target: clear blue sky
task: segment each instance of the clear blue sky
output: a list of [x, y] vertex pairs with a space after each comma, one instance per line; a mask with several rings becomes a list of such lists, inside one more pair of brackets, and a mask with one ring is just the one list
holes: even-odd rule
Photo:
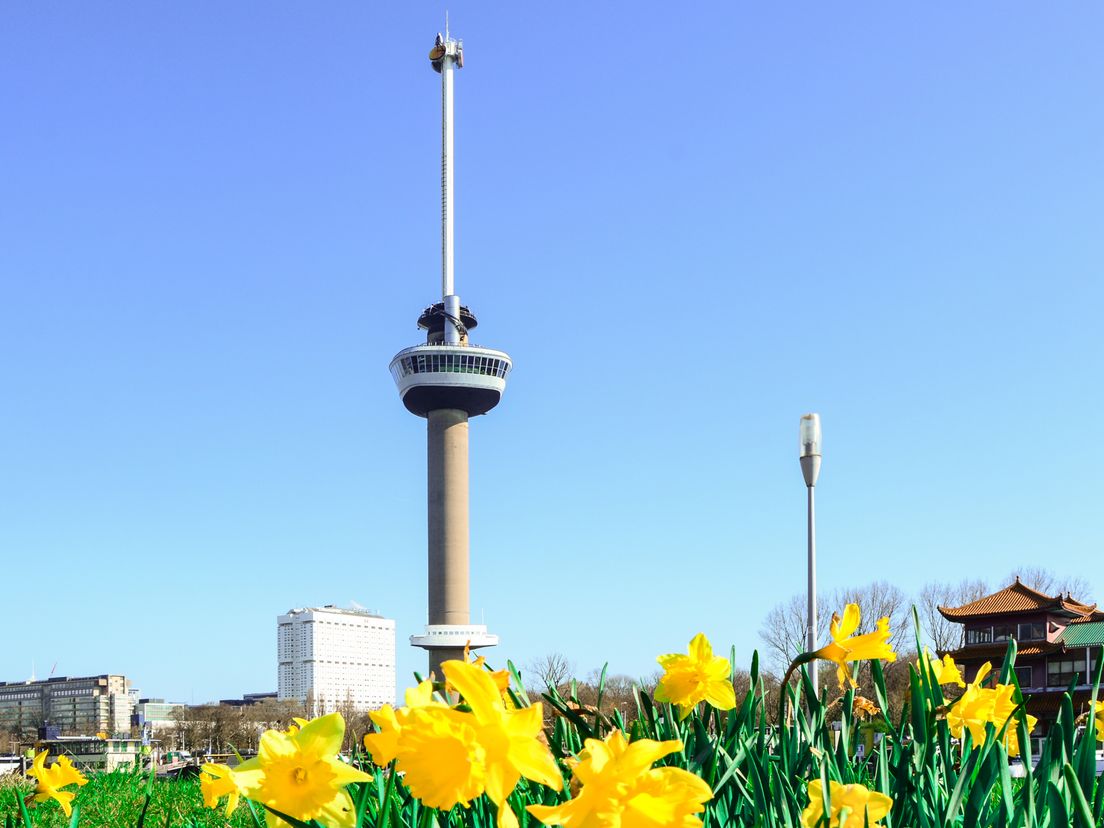
[[[1006, 3], [900, 7], [877, 3], [699, 4], [681, 11], [635, 4], [451, 4], [452, 31], [465, 39], [467, 65], [458, 78], [458, 289], [480, 318], [477, 342], [510, 351], [517, 364], [502, 406], [472, 424], [472, 603], [503, 640], [492, 661], [565, 651], [583, 673], [607, 660], [614, 671], [641, 675], [700, 630], [748, 664], [766, 610], [804, 587], [804, 492], [797, 461], [797, 419], [811, 409], [823, 415], [826, 454], [818, 492], [821, 578], [825, 589], [885, 578], [911, 591], [930, 578], [998, 577], [1027, 562], [1086, 577], [1104, 602], [1100, 517], [1104, 207], [1103, 6]], [[145, 694], [197, 701], [275, 688], [275, 616], [293, 606], [356, 601], [398, 619], [400, 687], [424, 658], [403, 643], [425, 620], [425, 423], [403, 410], [386, 367], [393, 353], [420, 340], [415, 318], [439, 293], [439, 82], [425, 58], [446, 8], [439, 3], [107, 3], [5, 4], [0, 13], [0, 534], [5, 629], [0, 679], [45, 675], [124, 671]]]

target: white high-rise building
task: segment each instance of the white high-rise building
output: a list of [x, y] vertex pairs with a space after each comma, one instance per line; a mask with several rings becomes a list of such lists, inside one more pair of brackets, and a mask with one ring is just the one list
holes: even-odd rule
[[343, 609], [329, 605], [322, 607], [293, 609], [278, 617], [277, 649], [278, 653], [278, 698], [313, 702], [312, 715], [320, 715], [338, 710], [347, 705], [359, 710], [370, 710], [395, 701], [396, 673], [395, 621], [358, 609]]

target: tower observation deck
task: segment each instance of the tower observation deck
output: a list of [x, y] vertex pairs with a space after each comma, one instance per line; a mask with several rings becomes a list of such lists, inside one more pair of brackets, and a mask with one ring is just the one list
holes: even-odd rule
[[455, 289], [454, 258], [454, 72], [463, 66], [463, 44], [447, 34], [443, 35], [439, 34], [429, 55], [432, 67], [442, 76], [442, 300], [421, 312], [417, 325], [426, 332], [426, 342], [403, 349], [391, 360], [390, 369], [403, 403], [410, 412], [427, 420], [428, 455], [428, 623], [424, 634], [411, 636], [411, 645], [429, 650], [429, 670], [442, 678], [441, 662], [462, 657], [464, 648], [494, 647], [499, 641], [485, 626], [471, 624], [469, 601], [469, 504], [468, 439], [469, 418], [489, 412], [500, 401], [513, 362], [505, 352], [470, 343], [469, 333], [478, 323], [470, 309], [462, 305]]

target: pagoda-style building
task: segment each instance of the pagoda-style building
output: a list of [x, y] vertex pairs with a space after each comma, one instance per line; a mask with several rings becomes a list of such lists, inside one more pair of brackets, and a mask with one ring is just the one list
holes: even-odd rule
[[990, 661], [995, 671], [999, 669], [1011, 638], [1018, 644], [1015, 671], [1020, 688], [1027, 699], [1027, 711], [1039, 719], [1039, 725], [1032, 737], [1044, 737], [1051, 722], [1056, 719], [1062, 694], [1075, 682], [1073, 701], [1075, 713], [1080, 714], [1087, 709], [1091, 688], [1104, 646], [1104, 611], [1074, 599], [1069, 593], [1049, 596], [1024, 584], [1017, 578], [1014, 583], [992, 594], [960, 607], [939, 607], [940, 613], [947, 619], [964, 625], [964, 645], [952, 652], [953, 659], [962, 666], [965, 681], [971, 681], [983, 663]]

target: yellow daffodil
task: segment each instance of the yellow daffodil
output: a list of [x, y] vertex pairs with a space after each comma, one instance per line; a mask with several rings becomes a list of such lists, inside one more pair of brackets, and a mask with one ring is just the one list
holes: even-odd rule
[[[887, 816], [894, 802], [889, 796], [870, 790], [859, 784], [842, 784], [830, 780], [828, 793], [829, 809], [828, 828], [881, 828], [879, 820]], [[809, 803], [802, 814], [802, 824], [808, 828], [822, 828], [825, 813], [822, 781], [818, 779], [808, 782]]]
[[[484, 656], [470, 657], [470, 649], [465, 645], [464, 654], [464, 662], [488, 672], [494, 682], [506, 705], [513, 706], [508, 690], [510, 683], [510, 674], [508, 670], [491, 670], [487, 664]], [[445, 695], [454, 702], [459, 691], [448, 680], [446, 675], [444, 686]]]
[[495, 671], [486, 666], [486, 660], [484, 656], [479, 656], [474, 658], [470, 658], [470, 650], [466, 644], [464, 652], [465, 661], [470, 661], [474, 666], [483, 668], [488, 670], [500, 692], [502, 693], [505, 701], [509, 702], [509, 697], [507, 692], [510, 682], [510, 673], [507, 669]]
[[215, 763], [204, 763], [200, 777], [201, 794], [203, 798], [205, 807], [213, 809], [219, 807], [219, 800], [224, 796], [228, 797], [224, 815], [229, 819], [238, 804], [240, 797], [240, 790], [233, 771], [225, 764]]
[[653, 769], [652, 765], [662, 757], [682, 749], [682, 743], [676, 740], [660, 742], [644, 739], [628, 744], [620, 730], [615, 730], [603, 741], [588, 738], [573, 770], [575, 779], [582, 783], [577, 795], [568, 802], [556, 806], [530, 805], [527, 810], [544, 824], [575, 828], [698, 828], [703, 824], [696, 815], [704, 810], [704, 805], [712, 796], [712, 791], [701, 778], [682, 769], [666, 767]]
[[380, 766], [386, 766], [396, 758], [402, 726], [398, 719], [398, 714], [403, 708], [396, 711], [390, 704], [386, 704], [377, 710], [369, 712], [369, 717], [379, 730], [374, 733], [368, 733], [363, 736], [363, 745], [371, 756], [373, 762]]
[[727, 659], [713, 655], [711, 644], [703, 633], [699, 633], [689, 643], [688, 654], [675, 653], [658, 656], [657, 661], [665, 671], [655, 691], [655, 700], [675, 704], [680, 710], [680, 719], [685, 719], [700, 702], [705, 701], [717, 709], [726, 710], [734, 708], [736, 704], [735, 694], [731, 678], [731, 666]]
[[384, 766], [396, 758], [402, 725], [413, 709], [432, 705], [445, 706], [433, 699], [432, 681], [427, 680], [422, 682], [414, 688], [408, 688], [405, 692], [406, 706], [396, 711], [389, 705], [384, 705], [377, 711], [369, 712], [370, 719], [379, 727], [379, 732], [367, 734], [363, 737], [363, 743], [377, 765]]
[[55, 775], [55, 787], [62, 787], [72, 784], [76, 784], [80, 787], [86, 784], [88, 780], [73, 766], [69, 756], [63, 755], [58, 757], [57, 764], [51, 769]]
[[517, 819], [505, 802], [521, 776], [557, 790], [562, 789], [563, 779], [549, 748], [540, 740], [543, 724], [543, 707], [539, 702], [525, 708], [511, 710], [506, 707], [497, 684], [487, 671], [462, 661], [446, 661], [442, 666], [447, 679], [459, 692], [470, 709], [475, 738], [484, 752], [486, 794], [497, 806], [499, 828], [517, 828]]
[[[257, 757], [239, 765], [233, 775], [242, 794], [291, 817], [305, 821], [316, 819], [329, 828], [353, 828], [356, 819], [351, 798], [345, 788], [351, 783], [372, 781], [372, 777], [338, 760], [337, 755], [344, 739], [345, 725], [340, 714], [334, 713], [308, 722], [293, 733], [270, 730], [265, 732], [261, 738]], [[283, 825], [283, 821], [271, 813], [265, 813], [270, 828]]]
[[[1009, 720], [1017, 706], [1013, 698], [1016, 688], [1012, 685], [997, 684], [993, 689], [980, 686], [991, 671], [991, 664], [987, 661], [980, 669], [961, 697], [948, 711], [947, 721], [953, 737], [961, 739], [966, 729], [971, 733], [973, 747], [977, 747], [984, 743], [986, 736], [986, 724], [993, 724], [998, 731], [1008, 723], [1003, 740], [1010, 756], [1019, 756], [1020, 750], [1017, 722]], [[1033, 731], [1037, 723], [1037, 717], [1026, 715], [1026, 721], [1028, 733]]]
[[[991, 720], [998, 731], [1007, 724], [1004, 740], [1009, 756], [1020, 756], [1019, 733], [1018, 722], [1012, 718], [1017, 705], [1013, 698], [1016, 689], [1014, 685], [997, 684], [993, 691], [993, 710]], [[1038, 721], [1035, 716], [1025, 714], [1028, 734], [1033, 731]]]
[[1104, 742], [1104, 702], [1098, 701], [1093, 703], [1094, 705], [1096, 722], [1095, 725], [1096, 736], [1097, 740]]
[[508, 690], [510, 683], [510, 674], [508, 670], [491, 670], [485, 666], [485, 658], [481, 656], [472, 661], [474, 666], [487, 670], [503, 698], [504, 702], [512, 703], [509, 696]]
[[838, 665], [837, 674], [840, 688], [844, 689], [848, 683], [853, 689], [858, 686], [853, 678], [848, 664], [853, 661], [879, 659], [890, 661], [896, 661], [896, 654], [888, 642], [890, 635], [888, 617], [881, 618], [877, 623], [875, 631], [861, 635], [854, 635], [862, 619], [858, 604], [847, 604], [842, 620], [838, 614], [834, 614], [830, 627], [832, 642], [814, 653], [815, 657], [834, 662]]
[[42, 751], [34, 757], [32, 768], [27, 774], [36, 778], [37, 785], [34, 797], [35, 802], [44, 802], [50, 799], [57, 801], [67, 817], [72, 814], [71, 802], [76, 794], [60, 789], [71, 784], [82, 786], [88, 781], [72, 764], [67, 756], [61, 756], [53, 766], [47, 768], [45, 764], [48, 751]]
[[298, 717], [292, 717], [292, 724], [289, 724], [285, 732], [289, 734], [293, 734], [297, 732], [308, 723], [308, 720]]
[[953, 737], [961, 739], [965, 730], [970, 730], [975, 746], [984, 741], [985, 724], [992, 718], [993, 698], [981, 687], [981, 683], [991, 670], [991, 664], [987, 661], [978, 671], [974, 679], [966, 688], [964, 693], [950, 709], [947, 714], [947, 721]]
[[928, 659], [931, 669], [937, 683], [941, 685], [954, 684], [962, 688], [967, 687], [960, 670], [949, 653], [944, 655], [942, 660], [930, 657], [930, 652], [925, 648], [925, 655]]
[[442, 665], [447, 685], [462, 697], [466, 710], [454, 709], [431, 699], [432, 686], [424, 683], [406, 695], [407, 706], [397, 711], [383, 710], [371, 716], [382, 731], [364, 739], [377, 765], [395, 759], [396, 767], [410, 791], [427, 806], [445, 809], [468, 802], [484, 793], [496, 804], [498, 828], [517, 828], [517, 819], [506, 800], [522, 776], [560, 791], [563, 779], [548, 747], [540, 740], [544, 711], [540, 703], [519, 710], [505, 704], [497, 677], [477, 663], [452, 659]]

